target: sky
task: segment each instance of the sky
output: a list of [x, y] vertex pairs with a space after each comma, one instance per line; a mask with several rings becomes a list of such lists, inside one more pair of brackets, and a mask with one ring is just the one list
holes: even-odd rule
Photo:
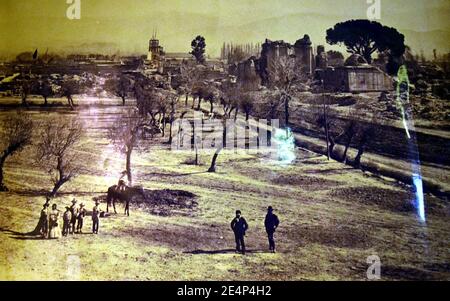
[[[49, 48], [49, 52], [102, 52], [126, 54], [145, 54], [153, 31], [157, 30], [158, 37], [167, 52], [189, 52], [190, 42], [196, 35], [201, 34], [206, 38], [208, 55], [217, 56], [223, 42], [245, 43], [243, 42], [262, 43], [266, 37], [273, 40], [282, 39], [293, 43], [305, 34], [309, 34], [314, 44], [325, 44], [325, 31], [336, 23], [350, 19], [358, 19], [367, 18], [367, 0], [187, 0], [81, 0], [81, 20], [69, 20], [66, 16], [66, 11], [69, 6], [66, 2], [76, 0], [0, 0], [0, 55], [14, 55], [20, 52]], [[420, 47], [430, 53], [434, 47], [443, 52], [450, 52], [449, 25], [450, 0], [381, 0], [381, 16], [380, 23], [397, 28], [400, 32], [404, 33], [408, 44], [412, 45], [418, 51]]]

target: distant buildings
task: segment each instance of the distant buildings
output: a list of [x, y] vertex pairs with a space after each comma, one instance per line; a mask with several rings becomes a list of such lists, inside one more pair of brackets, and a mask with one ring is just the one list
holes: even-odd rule
[[393, 90], [393, 81], [391, 77], [378, 68], [368, 64], [364, 59], [364, 58], [356, 54], [352, 54], [345, 62], [344, 66], [333, 67], [323, 66], [324, 68], [316, 70], [316, 78], [322, 80], [324, 89], [328, 91], [337, 92], [349, 92], [353, 93], [364, 92], [380, 92]]

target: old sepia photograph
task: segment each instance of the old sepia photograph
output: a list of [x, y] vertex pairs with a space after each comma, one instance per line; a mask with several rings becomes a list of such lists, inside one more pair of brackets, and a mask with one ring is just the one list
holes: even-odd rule
[[[172, 296], [276, 296], [276, 289], [260, 282], [341, 281], [376, 282], [407, 281], [449, 281], [450, 273], [450, 0], [48, 0], [0, 0], [0, 281], [181, 281]], [[191, 281], [212, 281], [224, 284], [218, 289], [190, 287]], [[250, 281], [245, 285], [226, 286], [230, 281]]]

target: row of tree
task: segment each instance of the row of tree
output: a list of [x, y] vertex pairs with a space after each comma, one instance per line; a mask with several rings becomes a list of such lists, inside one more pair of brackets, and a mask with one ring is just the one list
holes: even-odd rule
[[[23, 112], [19, 112], [8, 116], [3, 123], [0, 142], [0, 191], [8, 190], [4, 183], [4, 166], [7, 159], [29, 147], [33, 154], [31, 157], [35, 165], [43, 169], [50, 175], [53, 185], [53, 187], [47, 196], [54, 197], [62, 186], [76, 176], [82, 171], [81, 162], [76, 149], [80, 142], [84, 132], [82, 124], [73, 118], [64, 118], [48, 119], [42, 122], [33, 121], [27, 113]], [[39, 137], [39, 139], [33, 139], [33, 137]]]

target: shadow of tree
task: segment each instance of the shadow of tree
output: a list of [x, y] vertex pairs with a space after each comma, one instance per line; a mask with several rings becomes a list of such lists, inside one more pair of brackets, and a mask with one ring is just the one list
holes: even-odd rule
[[[230, 249], [210, 250], [204, 250], [198, 249], [196, 250], [183, 252], [183, 253], [188, 254], [198, 255], [203, 254], [211, 255], [218, 254], [233, 254], [236, 252], [235, 249]], [[254, 254], [259, 253], [265, 253], [264, 251], [247, 249], [249, 250], [246, 250], [246, 253], [250, 253]]]
[[[28, 197], [44, 197], [48, 195], [49, 191], [48, 190], [40, 189], [23, 189], [25, 190], [21, 190], [11, 191], [18, 195]], [[57, 196], [64, 196], [71, 195], [84, 196], [94, 194], [101, 194], [106, 192], [106, 188], [105, 191], [98, 192], [92, 191], [76, 191], [58, 192]]]

